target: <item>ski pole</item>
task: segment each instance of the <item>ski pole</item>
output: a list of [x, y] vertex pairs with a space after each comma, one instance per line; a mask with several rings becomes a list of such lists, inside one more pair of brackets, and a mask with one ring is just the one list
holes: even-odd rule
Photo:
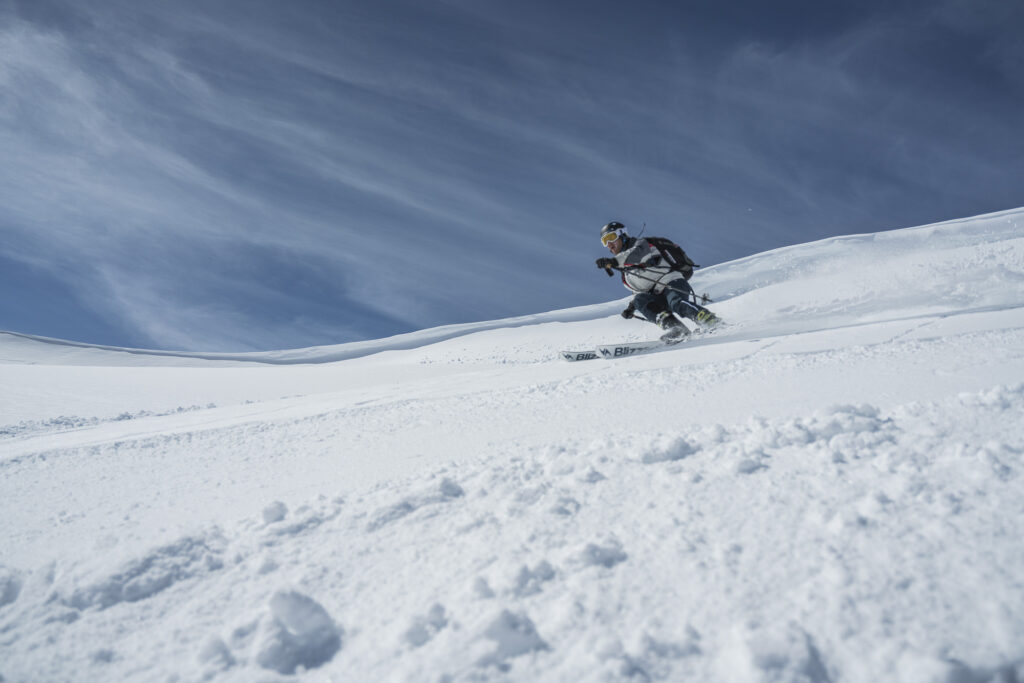
[[[605, 270], [610, 277], [614, 275], [613, 270], [617, 270], [624, 273], [639, 270], [646, 270], [646, 266], [635, 264], [637, 265], [617, 266], [606, 266]], [[698, 296], [690, 286], [690, 297], [693, 303], [701, 305], [709, 303], [713, 303], [713, 300], [705, 293]], [[633, 272], [634, 277], [657, 284], [661, 281]]]

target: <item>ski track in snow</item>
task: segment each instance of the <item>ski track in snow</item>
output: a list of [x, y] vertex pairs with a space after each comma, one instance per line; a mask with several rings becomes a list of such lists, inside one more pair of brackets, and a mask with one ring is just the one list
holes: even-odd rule
[[0, 682], [81, 680], [802, 681], [1014, 682], [1024, 679], [1024, 242], [1018, 211], [933, 226], [829, 240], [758, 255], [701, 272], [731, 327], [690, 346], [623, 360], [566, 364], [557, 358], [565, 344], [648, 338], [649, 328], [616, 318], [617, 303], [562, 313], [422, 334], [358, 347], [270, 353], [276, 362], [324, 364], [262, 367], [257, 353], [239, 359], [163, 354], [149, 367], [144, 354], [0, 335], [4, 415], [0, 429]]

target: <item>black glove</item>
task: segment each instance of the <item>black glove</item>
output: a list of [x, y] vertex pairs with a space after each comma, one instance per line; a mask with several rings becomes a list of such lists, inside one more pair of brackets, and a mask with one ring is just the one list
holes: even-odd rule
[[600, 258], [596, 260], [596, 264], [598, 268], [606, 269], [619, 266], [617, 260], [613, 258]]
[[635, 310], [635, 306], [632, 302], [621, 312], [621, 316], [626, 319], [630, 319], [634, 317]]

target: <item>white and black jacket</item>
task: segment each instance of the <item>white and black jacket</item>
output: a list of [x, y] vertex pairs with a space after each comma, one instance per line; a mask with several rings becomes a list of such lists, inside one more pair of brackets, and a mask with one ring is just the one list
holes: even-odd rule
[[[622, 269], [622, 282], [627, 288], [636, 293], [648, 293], [659, 294], [673, 281], [686, 279], [682, 273], [660, 265], [662, 258], [659, 251], [645, 239], [631, 237], [626, 239], [622, 250], [614, 256]], [[631, 266], [643, 266], [638, 268]]]

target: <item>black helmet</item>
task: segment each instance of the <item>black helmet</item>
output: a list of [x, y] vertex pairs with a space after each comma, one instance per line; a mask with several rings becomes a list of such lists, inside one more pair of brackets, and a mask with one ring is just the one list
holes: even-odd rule
[[626, 228], [621, 222], [614, 221], [605, 225], [601, 230], [601, 241], [603, 246], [606, 246], [620, 237], [628, 236]]

